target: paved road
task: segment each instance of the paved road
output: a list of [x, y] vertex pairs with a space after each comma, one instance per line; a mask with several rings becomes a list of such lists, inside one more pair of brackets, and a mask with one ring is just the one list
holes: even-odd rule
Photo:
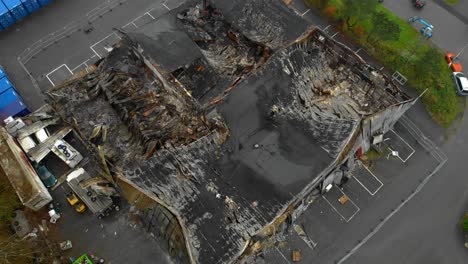
[[[468, 148], [466, 134], [468, 123], [463, 119], [457, 134], [452, 136], [449, 140], [444, 142], [443, 148], [448, 156], [449, 160], [445, 167], [426, 185], [422, 192], [387, 223], [382, 230], [345, 263], [468, 263], [468, 251], [464, 248], [458, 222], [464, 211], [468, 209], [468, 178], [465, 172], [465, 160], [468, 154]], [[408, 0], [394, 0], [392, 1], [385, 1], [385, 5], [398, 15], [405, 19], [410, 16], [418, 15], [428, 20], [435, 25], [433, 41], [444, 49], [457, 52], [468, 42], [468, 25], [444, 7], [431, 2], [420, 12], [408, 7]], [[461, 56], [463, 64], [468, 66], [468, 50]], [[468, 9], [468, 1], [462, 1], [460, 7], [465, 7], [465, 16]], [[431, 124], [426, 123], [422, 125], [431, 130]]]

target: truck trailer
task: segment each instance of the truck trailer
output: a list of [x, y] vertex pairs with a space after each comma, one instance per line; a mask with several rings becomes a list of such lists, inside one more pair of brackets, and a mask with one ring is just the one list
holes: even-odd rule
[[35, 211], [40, 209], [52, 201], [52, 197], [42, 182], [31, 164], [22, 149], [17, 144], [13, 137], [7, 132], [5, 128], [0, 127], [0, 165], [16, 192], [21, 202], [27, 207]]

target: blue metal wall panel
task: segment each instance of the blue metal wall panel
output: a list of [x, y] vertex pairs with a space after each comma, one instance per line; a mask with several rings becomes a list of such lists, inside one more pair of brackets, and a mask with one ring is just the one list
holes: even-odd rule
[[[27, 112], [27, 108], [26, 107], [22, 101], [18, 99], [18, 100], [13, 101], [6, 105], [0, 108], [0, 121], [4, 120], [10, 116], [24, 115], [23, 113]], [[0, 97], [1, 99], [1, 94]]]
[[19, 97], [19, 96], [13, 88], [11, 88], [7, 90], [0, 94], [0, 109], [1, 109], [6, 106], [15, 101], [20, 100]]
[[14, 16], [17, 21], [20, 20], [29, 15], [28, 11], [26, 9], [23, 5], [20, 0], [2, 0], [2, 1], [7, 8], [9, 9], [10, 13]]
[[0, 94], [0, 121], [2, 121], [6, 119], [6, 118], [10, 116], [25, 115], [29, 113], [29, 111], [26, 106], [23, 102], [21, 97], [16, 92], [13, 88], [11, 88], [6, 91]]
[[12, 84], [6, 76], [0, 79], [0, 94], [11, 88], [13, 88], [13, 85]]
[[29, 13], [35, 12], [37, 10], [41, 7], [38, 1], [36, 0], [21, 0], [22, 3]]
[[44, 6], [54, 1], [52, 0], [38, 0], [38, 1], [42, 7], [43, 6]]
[[6, 76], [6, 74], [3, 68], [0, 66], [0, 79]]
[[6, 28], [14, 24], [16, 21], [12, 14], [11, 14], [6, 6], [0, 0], [0, 25], [4, 28]]

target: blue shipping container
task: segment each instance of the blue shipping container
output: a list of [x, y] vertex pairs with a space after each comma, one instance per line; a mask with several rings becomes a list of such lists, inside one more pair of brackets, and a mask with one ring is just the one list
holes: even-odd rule
[[0, 79], [6, 76], [6, 74], [3, 68], [0, 66]]
[[17, 94], [13, 88], [11, 88], [6, 91], [0, 94], [0, 121], [4, 120], [10, 116], [23, 116], [29, 113], [29, 112], [26, 106], [22, 101], [21, 97]]
[[29, 13], [31, 13], [37, 10], [41, 7], [38, 1], [36, 0], [21, 0], [22, 3]]
[[8, 8], [10, 12], [14, 17], [17, 21], [18, 21], [29, 15], [28, 11], [26, 9], [23, 5], [20, 0], [2, 0], [2, 1], [7, 8]]
[[42, 7], [43, 6], [44, 6], [52, 2], [54, 0], [38, 0], [38, 1]]
[[12, 14], [11, 14], [6, 6], [0, 0], [0, 24], [4, 29], [16, 23], [16, 21]]
[[0, 94], [11, 88], [13, 88], [13, 86], [9, 80], [8, 77], [4, 76], [4, 77], [0, 79]]

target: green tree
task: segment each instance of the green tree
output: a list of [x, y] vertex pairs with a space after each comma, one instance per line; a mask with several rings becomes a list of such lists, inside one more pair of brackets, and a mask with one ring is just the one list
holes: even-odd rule
[[346, 12], [343, 14], [347, 28], [351, 29], [360, 21], [368, 19], [371, 14], [375, 13], [375, 10], [378, 4], [378, 0], [347, 0], [342, 2], [344, 3]]
[[367, 41], [372, 44], [375, 44], [381, 41], [395, 41], [399, 40], [401, 31], [400, 27], [397, 23], [392, 20], [387, 16], [381, 12], [375, 12], [371, 14], [372, 29], [367, 37]]

